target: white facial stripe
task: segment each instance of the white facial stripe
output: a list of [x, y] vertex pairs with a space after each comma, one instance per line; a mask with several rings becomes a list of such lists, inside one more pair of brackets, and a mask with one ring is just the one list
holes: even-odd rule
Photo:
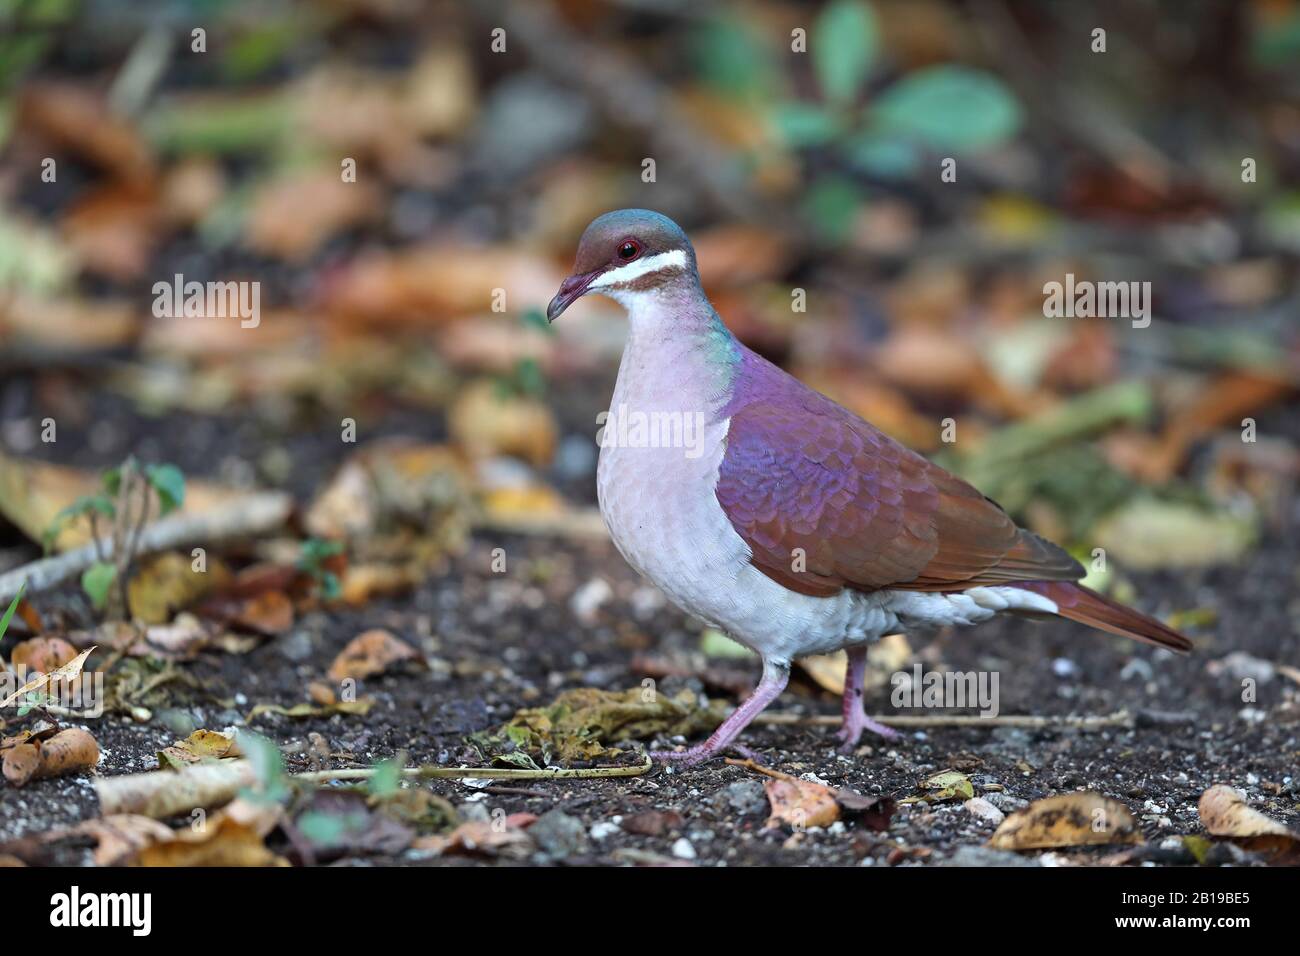
[[680, 268], [685, 267], [687, 260], [685, 250], [677, 249], [632, 262], [613, 270], [605, 273], [595, 280], [588, 288], [594, 290], [611, 286], [634, 280], [648, 274], [674, 267]]

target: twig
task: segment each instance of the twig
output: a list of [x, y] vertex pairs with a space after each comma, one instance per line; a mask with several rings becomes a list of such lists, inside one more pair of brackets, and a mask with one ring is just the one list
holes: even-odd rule
[[[549, 768], [545, 769], [462, 767], [454, 768], [423, 766], [402, 769], [404, 776], [425, 779], [461, 779], [465, 778], [527, 780], [562, 779], [591, 779], [642, 776], [652, 768], [652, 761], [647, 757], [643, 764], [623, 767], [602, 767], [571, 769]], [[294, 779], [312, 783], [327, 782], [333, 780], [349, 780], [368, 779], [376, 774], [376, 768], [349, 768], [333, 770], [310, 771], [294, 774]]]
[[[249, 495], [196, 514], [175, 513], [150, 524], [141, 535], [137, 554], [142, 555], [192, 544], [213, 543], [259, 535], [278, 528], [287, 520], [293, 505], [291, 496], [276, 492], [263, 492]], [[111, 540], [97, 539], [92, 543], [57, 556], [39, 560], [0, 575], [0, 603], [10, 600], [25, 580], [33, 592], [51, 587], [80, 573], [97, 561], [96, 546], [101, 547], [105, 559], [112, 559], [114, 546]]]
[[[889, 714], [876, 715], [871, 719], [897, 728], [972, 727], [1016, 727], [1034, 729], [1057, 728], [1071, 728], [1088, 729], [1106, 727], [1133, 727], [1134, 716], [1125, 708], [1108, 715], [1074, 715], [1052, 716], [1014, 715], [986, 717], [966, 715], [926, 716], [913, 716]], [[842, 721], [842, 717], [826, 715], [805, 716], [795, 714], [773, 713], [759, 715], [753, 720], [753, 724], [773, 726], [817, 726], [838, 727]]]

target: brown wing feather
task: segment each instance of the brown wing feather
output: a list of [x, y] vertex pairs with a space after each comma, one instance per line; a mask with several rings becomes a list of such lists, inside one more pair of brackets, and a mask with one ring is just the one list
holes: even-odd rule
[[803, 594], [830, 594], [846, 586], [858, 589], [961, 590], [972, 586], [1030, 580], [1077, 580], [1084, 571], [1065, 551], [1017, 527], [1004, 511], [972, 486], [884, 435], [867, 423], [829, 402], [817, 407], [755, 403], [736, 411], [732, 416], [716, 494], [733, 525], [752, 550], [754, 564], [775, 580]]

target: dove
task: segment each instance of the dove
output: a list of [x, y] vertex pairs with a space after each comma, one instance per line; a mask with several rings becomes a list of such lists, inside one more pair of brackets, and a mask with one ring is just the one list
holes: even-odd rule
[[743, 729], [786, 688], [793, 660], [845, 650], [847, 654], [839, 748], [852, 753], [865, 730], [889, 737], [897, 732], [868, 718], [862, 698], [868, 645], [890, 633], [979, 624], [1001, 613], [1064, 618], [1175, 651], [1190, 651], [1191, 641], [1157, 620], [1079, 585], [1085, 569], [1062, 548], [1017, 525], [1000, 506], [976, 489], [755, 353], [730, 332], [702, 289], [694, 250], [685, 232], [669, 218], [648, 209], [623, 209], [595, 218], [579, 240], [574, 269], [549, 304], [546, 317], [553, 322], [583, 295], [606, 295], [627, 310], [629, 331], [601, 438], [597, 472], [598, 505], [613, 542], [629, 564], [684, 610], [753, 651], [763, 663], [759, 685], [704, 742], [684, 749], [651, 753], [658, 760], [690, 767], [732, 748]]

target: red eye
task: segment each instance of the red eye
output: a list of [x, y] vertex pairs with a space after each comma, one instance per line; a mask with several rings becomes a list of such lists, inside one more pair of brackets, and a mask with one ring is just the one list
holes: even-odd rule
[[618, 247], [618, 256], [624, 260], [630, 260], [635, 258], [640, 253], [641, 249], [640, 245], [634, 240], [626, 240]]

